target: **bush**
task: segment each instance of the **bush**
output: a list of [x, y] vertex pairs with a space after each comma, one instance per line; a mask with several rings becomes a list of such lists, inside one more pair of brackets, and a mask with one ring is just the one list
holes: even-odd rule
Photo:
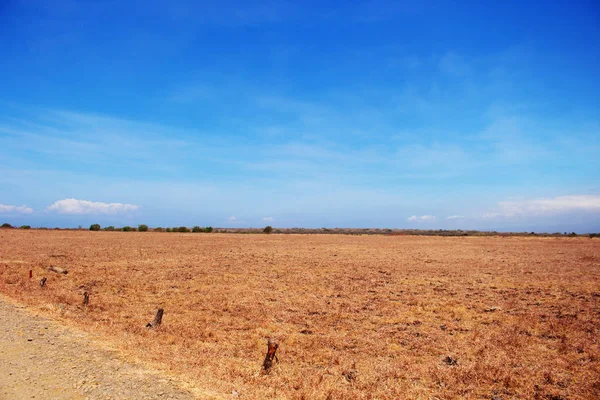
[[105, 227], [104, 230], [107, 231], [115, 231], [115, 227], [113, 226], [107, 226], [109, 227]]
[[144, 224], [140, 224], [138, 227], [138, 231], [141, 232], [147, 232], [148, 230], [148, 226]]
[[164, 232], [165, 230], [165, 229], [161, 227], [160, 227], [153, 228], [153, 231], [156, 232]]
[[202, 228], [201, 230], [200, 226], [195, 226], [192, 228], [192, 232], [196, 233], [201, 232], [202, 232]]
[[99, 224], [91, 224], [89, 230], [92, 231], [100, 231], [101, 227]]
[[177, 233], [178, 232], [186, 233], [191, 231], [190, 230], [190, 229], [184, 226], [180, 226], [182, 227], [176, 228]]
[[135, 231], [133, 230], [135, 229], [129, 226], [124, 226], [122, 229], [122, 231], [127, 232]]
[[263, 232], [267, 234], [271, 234], [273, 232], [273, 228], [270, 226], [266, 226], [263, 230]]
[[12, 228], [12, 224], [11, 226], [9, 223], [3, 223], [1, 227], [4, 228]]
[[21, 228], [19, 229], [31, 229], [31, 226], [29, 225], [23, 225], [19, 227]]
[[209, 233], [213, 232], [213, 230], [212, 226], [209, 226], [205, 228], [204, 231], [204, 232]]
[[173, 229], [171, 228], [166, 228], [166, 232], [173, 232]]

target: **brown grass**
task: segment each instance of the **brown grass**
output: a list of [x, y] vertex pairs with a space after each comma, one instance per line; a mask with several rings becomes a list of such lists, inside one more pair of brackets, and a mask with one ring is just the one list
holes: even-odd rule
[[[128, 355], [181, 375], [199, 387], [213, 390], [230, 399], [233, 389], [243, 398], [366, 399], [434, 399], [473, 398], [584, 399], [600, 398], [600, 240], [577, 238], [505, 238], [309, 235], [258, 235], [35, 231], [2, 230], [0, 245], [0, 291], [66, 322], [104, 335]], [[269, 376], [259, 373], [266, 349], [266, 338], [277, 338], [279, 362]], [[166, 309], [162, 327], [156, 331], [144, 328], [159, 307]], [[47, 270], [51, 264], [69, 269], [68, 275], [58, 275]], [[90, 307], [81, 306], [83, 290], [90, 292]], [[49, 278], [45, 288], [38, 287], [42, 276]], [[28, 269], [33, 269], [34, 279], [29, 282]]]

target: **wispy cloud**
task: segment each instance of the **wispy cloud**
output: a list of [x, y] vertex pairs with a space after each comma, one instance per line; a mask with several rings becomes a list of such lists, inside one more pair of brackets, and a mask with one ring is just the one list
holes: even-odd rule
[[33, 213], [33, 209], [25, 205], [18, 206], [12, 205], [6, 205], [0, 204], [0, 213], [5, 213], [10, 214], [8, 213], [23, 214], [29, 214]]
[[459, 220], [466, 219], [466, 216], [460, 215], [452, 215], [445, 218], [448, 220]]
[[160, 154], [168, 157], [175, 154], [187, 156], [186, 150], [190, 144], [182, 138], [190, 136], [189, 132], [161, 125], [113, 117], [100, 114], [57, 110], [33, 110], [21, 118], [0, 117], [0, 145], [12, 150], [13, 154], [37, 154], [36, 159], [42, 159], [49, 156], [58, 158], [56, 164], [75, 162], [82, 168], [93, 166], [111, 166], [118, 160], [134, 169], [139, 169], [140, 163], [145, 162], [143, 167], [154, 171], [174, 168], [172, 164], [163, 162], [155, 156]]
[[71, 198], [57, 201], [45, 209], [48, 211], [53, 212], [57, 212], [61, 214], [104, 214], [111, 215], [125, 213], [137, 210], [140, 206], [129, 204], [96, 202]]
[[455, 144], [435, 142], [429, 145], [415, 144], [401, 147], [395, 156], [404, 163], [414, 168], [436, 168], [443, 167], [446, 169], [461, 169], [469, 165], [474, 161], [469, 159], [469, 156], [461, 146]]
[[486, 219], [519, 217], [521, 218], [528, 217], [558, 215], [576, 212], [600, 215], [600, 195], [570, 195], [551, 198], [544, 198], [525, 200], [502, 201], [498, 203], [498, 209], [481, 214], [481, 218]]
[[266, 222], [272, 222], [274, 220], [273, 217], [264, 217], [262, 220]]
[[600, 195], [572, 195], [568, 196], [562, 196], [551, 198], [546, 198], [530, 200], [516, 201], [510, 201], [500, 202], [499, 205], [503, 214], [508, 216], [517, 215], [532, 215], [560, 213], [576, 211], [593, 212], [600, 212]]
[[414, 215], [406, 219], [410, 222], [433, 222], [437, 219], [436, 217], [431, 215], [427, 215], [419, 216]]
[[230, 216], [228, 219], [228, 221], [235, 221], [238, 219], [234, 216]]

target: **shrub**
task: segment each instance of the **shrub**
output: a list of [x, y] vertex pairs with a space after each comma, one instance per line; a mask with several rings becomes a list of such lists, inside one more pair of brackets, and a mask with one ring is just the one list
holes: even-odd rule
[[148, 226], [144, 224], [140, 224], [138, 227], [138, 231], [141, 232], [147, 232], [148, 230]]
[[173, 232], [173, 229], [171, 228], [166, 228], [166, 232]]
[[200, 226], [195, 226], [192, 228], [192, 232], [196, 233], [201, 232], [202, 232], [202, 228], [201, 230]]
[[101, 227], [99, 224], [91, 224], [89, 230], [92, 231], [100, 231]]
[[179, 232], [185, 233], [190, 232], [190, 229], [184, 226], [180, 226], [182, 227], [176, 228], [178, 233]]
[[19, 229], [31, 229], [31, 226], [29, 225], [23, 225], [19, 227], [21, 228]]
[[263, 230], [264, 233], [271, 234], [273, 232], [273, 228], [270, 226], [266, 226]]
[[133, 231], [135, 229], [129, 226], [124, 226], [122, 229], [122, 231], [127, 232]]
[[165, 229], [161, 227], [160, 227], [153, 228], [153, 231], [158, 232], [164, 232], [165, 230]]
[[3, 223], [1, 227], [4, 228], [12, 228], [12, 224], [11, 226], [9, 223]]
[[212, 226], [207, 226], [204, 230], [204, 232], [209, 233], [213, 232], [213, 230]]
[[115, 231], [115, 227], [113, 226], [107, 226], [109, 227], [105, 227], [104, 230], [107, 231]]

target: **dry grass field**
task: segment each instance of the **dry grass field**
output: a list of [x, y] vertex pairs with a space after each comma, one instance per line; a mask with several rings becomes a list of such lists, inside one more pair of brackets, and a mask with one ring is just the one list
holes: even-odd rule
[[[600, 399], [600, 240], [584, 238], [532, 238], [303, 235], [259, 235], [0, 230], [0, 291], [52, 317], [103, 335], [122, 349], [125, 355], [177, 374], [195, 385], [231, 397], [233, 389], [244, 399], [284, 398], [295, 399], [511, 399]], [[268, 337], [279, 341], [278, 362], [269, 376], [260, 372]], [[163, 324], [157, 331], [144, 328], [160, 306], [165, 309]], [[47, 270], [51, 265], [69, 269], [65, 276]], [[83, 290], [90, 292], [90, 306], [81, 306]], [[39, 287], [40, 278], [47, 277], [46, 287]]]

